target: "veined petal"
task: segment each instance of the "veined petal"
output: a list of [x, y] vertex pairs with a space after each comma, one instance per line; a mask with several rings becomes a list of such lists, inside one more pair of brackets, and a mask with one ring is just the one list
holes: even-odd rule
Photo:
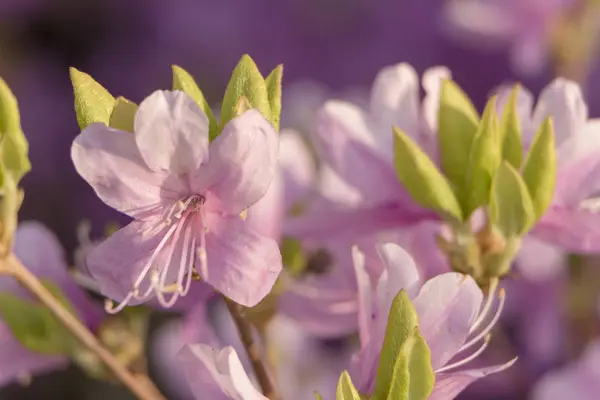
[[595, 253], [600, 252], [600, 213], [597, 213], [584, 210], [556, 206], [549, 209], [531, 232], [542, 240], [560, 247], [567, 251], [578, 253]]
[[423, 286], [418, 296], [414, 299], [413, 303], [419, 317], [420, 330], [431, 351], [431, 360], [434, 370], [441, 368], [455, 355], [464, 343], [477, 316], [484, 296], [472, 278], [458, 273], [445, 273], [426, 282]]
[[[90, 252], [86, 261], [87, 269], [100, 286], [102, 294], [116, 301], [123, 301], [132, 289], [141, 272], [150, 262], [155, 251], [169, 230], [168, 226], [157, 229], [152, 229], [161, 220], [155, 219], [145, 221], [135, 220], [112, 235]], [[147, 272], [140, 289], [141, 293], [145, 292], [150, 280], [151, 272]], [[131, 299], [130, 305], [141, 304], [144, 300]], [[159, 253], [163, 253], [168, 250], [167, 243]], [[154, 261], [158, 264], [159, 260]]]
[[154, 92], [141, 103], [135, 116], [134, 129], [136, 142], [142, 157], [151, 170], [168, 172], [176, 174], [195, 172], [201, 164], [208, 161], [208, 135], [209, 125], [208, 118], [191, 97], [181, 91], [159, 91]]
[[240, 304], [249, 307], [255, 306], [269, 293], [281, 270], [282, 266], [281, 256], [277, 242], [256, 232], [238, 216], [230, 217], [221, 217], [212, 213], [207, 213], [207, 225], [210, 229], [206, 234], [207, 276], [201, 276], [204, 280], [225, 295]]
[[174, 200], [178, 198], [178, 190], [180, 186], [170, 176], [168, 183], [166, 174], [153, 172], [146, 165], [139, 152], [133, 135], [127, 132], [112, 129], [101, 123], [94, 123], [85, 128], [75, 139], [72, 145], [71, 154], [73, 162], [78, 173], [90, 184], [102, 201], [111, 207], [116, 209], [133, 217], [141, 211], [160, 204], [163, 198]]
[[243, 367], [235, 350], [229, 346], [221, 349], [217, 349], [203, 344], [186, 345], [179, 354], [179, 361], [185, 365], [184, 369], [193, 393], [198, 400], [209, 399], [258, 400], [268, 400], [253, 385]]
[[554, 129], [557, 146], [572, 135], [578, 134], [583, 127], [588, 117], [588, 109], [583, 97], [580, 87], [575, 82], [562, 78], [557, 78], [542, 91], [539, 97], [537, 104], [533, 113], [533, 123], [536, 128], [541, 125], [545, 118], [552, 116], [554, 125]]
[[485, 368], [466, 370], [453, 373], [440, 373], [436, 374], [436, 380], [434, 389], [428, 400], [448, 400], [453, 399], [469, 385], [479, 379], [489, 375], [503, 371], [513, 365], [516, 361], [516, 358], [504, 364]]
[[419, 129], [419, 78], [413, 67], [406, 63], [401, 63], [396, 65], [385, 67], [376, 76], [371, 92], [370, 114], [376, 118], [382, 129], [372, 131], [380, 150], [385, 151], [386, 146], [392, 146], [393, 137], [390, 133], [393, 126], [397, 126], [410, 135], [416, 135]]
[[275, 175], [278, 163], [279, 141], [277, 133], [271, 124], [255, 109], [247, 111], [240, 116], [228, 122], [222, 132], [210, 145], [210, 162], [192, 178], [192, 188], [196, 190], [201, 189], [207, 189], [207, 206], [209, 210], [223, 212], [229, 215], [238, 215], [246, 208], [254, 204], [264, 196]]
[[3, 363], [0, 363], [0, 387], [11, 383], [28, 374], [35, 375], [67, 367], [68, 361], [67, 357], [57, 356], [50, 356], [36, 353], [25, 348], [18, 340], [14, 338], [6, 325], [0, 319], [0, 359]]

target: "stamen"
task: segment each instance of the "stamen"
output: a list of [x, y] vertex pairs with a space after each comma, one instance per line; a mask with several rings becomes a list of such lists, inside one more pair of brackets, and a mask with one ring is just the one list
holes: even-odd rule
[[115, 308], [115, 303], [110, 299], [105, 299], [105, 311], [110, 314], [116, 314], [118, 313], [125, 308], [133, 297], [133, 292], [130, 292], [121, 303], [119, 303]]
[[498, 279], [492, 279], [489, 290], [489, 293], [486, 302], [477, 319], [472, 326], [469, 332], [470, 334], [474, 332], [483, 322], [488, 314], [496, 294], [496, 290], [498, 285]]
[[200, 245], [200, 247], [196, 249], [196, 254], [199, 259], [200, 263], [200, 273], [203, 279], [208, 280], [207, 256], [206, 251], [206, 218], [204, 208], [201, 203], [199, 208], [201, 220]]
[[488, 346], [491, 339], [491, 334], [487, 334], [484, 342], [480, 348], [469, 356], [461, 360], [451, 364], [449, 364], [435, 371], [436, 374], [441, 372], [445, 372], [452, 369], [459, 367], [468, 363], [476, 358], [483, 353]]
[[495, 325], [500, 317], [504, 306], [505, 300], [505, 291], [501, 288], [498, 292], [499, 304], [494, 315], [492, 319], [488, 324], [479, 334], [462, 346], [459, 352], [461, 352], [469, 348], [484, 338]]
[[[191, 286], [191, 281], [193, 277], [195, 257], [195, 239], [192, 235], [192, 228], [188, 227], [184, 234], [184, 252], [185, 258], [183, 258], [180, 266], [180, 270], [186, 270], [186, 276], [185, 274], [186, 281], [183, 287], [181, 294], [183, 296], [187, 295]], [[191, 243], [189, 242], [191, 237]]]

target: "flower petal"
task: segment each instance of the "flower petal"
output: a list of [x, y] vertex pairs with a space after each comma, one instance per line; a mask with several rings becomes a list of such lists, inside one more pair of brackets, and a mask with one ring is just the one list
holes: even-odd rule
[[243, 367], [235, 350], [229, 346], [218, 350], [203, 344], [186, 345], [179, 354], [179, 361], [185, 365], [184, 369], [193, 393], [198, 400], [205, 399], [214, 399], [229, 398], [235, 400], [268, 400], [253, 385]]
[[208, 161], [208, 137], [209, 125], [208, 118], [191, 97], [181, 91], [159, 91], [154, 92], [141, 103], [135, 116], [134, 129], [136, 142], [142, 157], [150, 169], [154, 171], [163, 171], [178, 174], [195, 172], [203, 162]]
[[422, 105], [422, 110], [423, 116], [429, 135], [433, 136], [437, 133], [438, 121], [437, 122], [440, 99], [441, 87], [442, 80], [451, 78], [451, 71], [447, 68], [442, 66], [438, 66], [427, 69], [424, 73], [422, 79], [422, 85], [425, 91], [425, 96]]
[[[376, 138], [377, 142], [388, 146], [392, 145], [392, 136], [389, 131], [396, 125], [410, 135], [416, 135], [419, 130], [419, 79], [413, 67], [406, 63], [402, 63], [383, 68], [376, 76], [371, 92], [370, 114], [377, 118], [377, 122], [381, 125], [381, 129], [374, 130], [373, 134], [382, 136]], [[386, 147], [380, 147], [382, 151]]]
[[222, 217], [208, 212], [207, 223], [209, 230], [206, 235], [207, 269], [208, 276], [201, 276], [204, 280], [225, 295], [241, 305], [252, 307], [259, 303], [270, 291], [282, 268], [281, 255], [276, 241], [261, 235], [256, 232], [238, 216], [232, 217]]
[[284, 130], [280, 132], [279, 159], [279, 164], [284, 180], [285, 202], [285, 209], [288, 210], [296, 203], [304, 199], [308, 194], [315, 179], [316, 167], [313, 158], [299, 133], [289, 130]]
[[545, 118], [551, 116], [553, 119], [556, 142], [557, 146], [570, 137], [579, 133], [586, 121], [588, 116], [588, 109], [583, 97], [580, 87], [575, 82], [562, 78], [557, 78], [542, 91], [539, 97], [537, 104], [533, 113], [533, 119], [534, 127], [539, 127]]
[[253, 109], [247, 111], [239, 117], [229, 121], [221, 133], [210, 145], [210, 160], [205, 169], [201, 169], [193, 178], [192, 187], [201, 192], [208, 188], [207, 199], [207, 207], [215, 211], [224, 212], [231, 215], [237, 215], [263, 197], [267, 191], [275, 175], [277, 167], [279, 141], [277, 133], [271, 124], [257, 110]]
[[152, 172], [146, 165], [139, 152], [133, 135], [129, 133], [112, 129], [101, 123], [94, 123], [85, 128], [74, 140], [71, 150], [72, 159], [78, 173], [90, 184], [102, 201], [111, 207], [134, 217], [140, 211], [160, 204], [163, 198], [178, 199], [177, 191], [178, 184], [169, 177], [169, 183], [165, 174]]
[[540, 239], [552, 244], [560, 247], [566, 251], [577, 253], [595, 253], [600, 252], [600, 213], [583, 210], [555, 206], [550, 209], [542, 218], [531, 232]]
[[543, 282], [555, 278], [560, 277], [561, 273], [565, 272], [565, 264], [566, 260], [564, 252], [558, 248], [535, 238], [535, 236], [528, 235], [523, 238], [522, 244], [516, 258], [519, 271], [528, 281], [539, 282]]
[[427, 281], [423, 286], [418, 296], [414, 299], [413, 303], [419, 317], [420, 330], [431, 351], [431, 360], [434, 370], [441, 368], [456, 354], [467, 338], [470, 329], [478, 313], [484, 295], [472, 278], [458, 273], [446, 273]]
[[516, 358], [505, 364], [479, 369], [466, 370], [453, 373], [440, 373], [436, 374], [436, 380], [434, 389], [428, 400], [446, 400], [453, 399], [469, 385], [475, 381], [491, 374], [500, 372], [510, 367], [518, 360]]

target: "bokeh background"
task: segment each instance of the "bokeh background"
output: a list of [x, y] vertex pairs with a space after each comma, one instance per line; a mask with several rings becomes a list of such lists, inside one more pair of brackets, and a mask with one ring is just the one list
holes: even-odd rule
[[[593, 12], [573, 0], [498, 0], [498, 14], [480, 13], [442, 0], [33, 0], [0, 0], [0, 73], [19, 99], [23, 127], [29, 141], [33, 169], [23, 182], [26, 194], [21, 218], [40, 220], [56, 232], [69, 253], [77, 246], [76, 229], [81, 220], [90, 220], [97, 234], [108, 221], [125, 222], [120, 215], [104, 205], [76, 173], [70, 159], [70, 143], [79, 132], [73, 109], [73, 99], [68, 67], [72, 66], [90, 74], [111, 92], [138, 102], [155, 89], [171, 87], [171, 64], [178, 64], [193, 74], [210, 102], [216, 105], [224, 91], [230, 73], [242, 54], [249, 53], [264, 73], [284, 63], [283, 125], [311, 124], [300, 111], [319, 102], [319, 98], [366, 93], [378, 69], [399, 62], [410, 62], [420, 74], [430, 66], [446, 65], [480, 109], [491, 90], [503, 83], [518, 80], [535, 93], [558, 74], [568, 74], [583, 85], [592, 117], [600, 117], [600, 74], [595, 65], [596, 46], [589, 34], [575, 35], [556, 21], [576, 21]], [[573, 327], [577, 331], [565, 350], [522, 372], [482, 381], [475, 386], [500, 387], [483, 391], [476, 387], [461, 398], [512, 399], [526, 398], [531, 385], [543, 372], [577, 357], [587, 339], [595, 335], [598, 322], [580, 309]], [[85, 378], [75, 367], [66, 371], [37, 378], [26, 388], [16, 385], [0, 391], [1, 400], [130, 398], [120, 390]], [[585, 260], [572, 267], [572, 275], [588, 282], [597, 278], [594, 260]], [[510, 329], [518, 331], [521, 320], [508, 327], [507, 347], [519, 353], [519, 342], [510, 338]], [[503, 11], [513, 16], [511, 35], [502, 30]], [[539, 327], [540, 341], [554, 327]], [[482, 32], [497, 22], [499, 33]], [[457, 19], [469, 26], [457, 30]], [[528, 42], [537, 34], [538, 47]], [[539, 29], [527, 37], [526, 30]], [[525, 49], [515, 50], [521, 43]]]

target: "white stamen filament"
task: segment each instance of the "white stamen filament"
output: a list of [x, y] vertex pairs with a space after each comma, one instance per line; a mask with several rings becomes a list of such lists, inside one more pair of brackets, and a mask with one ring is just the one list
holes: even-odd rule
[[470, 334], [477, 330], [482, 323], [483, 323], [485, 319], [488, 314], [495, 297], [499, 280], [494, 278], [491, 282], [489, 289], [489, 293], [485, 304], [478, 317], [472, 326], [469, 332]]
[[504, 306], [505, 300], [505, 291], [501, 288], [498, 292], [499, 304], [492, 319], [482, 331], [477, 335], [462, 346], [459, 351], [460, 352], [464, 351], [471, 347], [477, 343], [485, 337], [491, 330], [495, 325], [500, 317]]
[[476, 358], [483, 353], [488, 346], [491, 339], [491, 334], [486, 335], [484, 342], [477, 351], [476, 351], [469, 356], [461, 360], [444, 366], [434, 372], [437, 373], [445, 372], [452, 369], [459, 367], [468, 363]]
[[200, 247], [196, 249], [196, 254], [199, 259], [201, 271], [200, 272], [201, 276], [204, 280], [208, 279], [207, 254], [206, 253], [206, 233], [207, 229], [206, 224], [206, 218], [204, 209], [202, 206], [200, 208], [201, 220]]
[[[105, 307], [107, 312], [113, 314], [117, 313], [127, 306], [132, 299], [147, 300], [154, 291], [160, 304], [166, 308], [172, 307], [179, 297], [188, 293], [191, 283], [195, 261], [195, 249], [196, 243], [192, 227], [196, 212], [200, 210], [202, 222], [201, 243], [198, 253], [202, 250], [204, 257], [200, 257], [204, 270], [206, 270], [205, 229], [205, 219], [203, 205], [205, 198], [195, 195], [189, 197], [184, 201], [180, 200], [169, 206], [162, 215], [161, 220], [144, 231], [143, 236], [159, 228], [170, 226], [151, 255], [148, 261], [138, 276], [131, 290], [122, 302], [115, 307], [113, 301], [107, 300]], [[182, 252], [178, 266], [178, 272], [176, 282], [166, 283], [176, 249]], [[162, 267], [156, 265], [156, 260], [170, 240], [178, 241], [183, 233], [183, 242], [181, 247], [174, 243], [170, 246]], [[149, 287], [140, 295], [140, 287], [147, 278], [150, 272], [150, 278]], [[170, 299], [164, 294], [171, 294]]]

